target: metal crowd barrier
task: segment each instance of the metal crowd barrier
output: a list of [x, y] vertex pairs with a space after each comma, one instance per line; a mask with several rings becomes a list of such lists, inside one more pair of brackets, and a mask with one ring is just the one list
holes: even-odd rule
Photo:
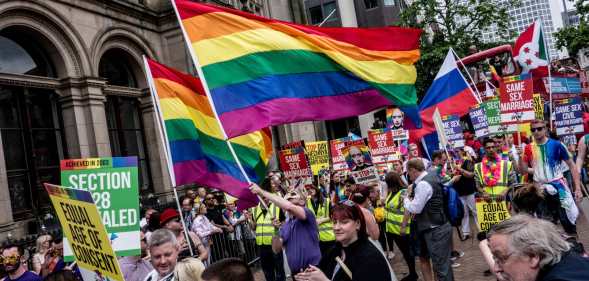
[[238, 237], [238, 230], [232, 233], [227, 233], [225, 232], [216, 234], [211, 237], [210, 252], [210, 262], [212, 263], [225, 258], [233, 257], [242, 259], [249, 264], [253, 264], [258, 260], [259, 252], [255, 242], [255, 237], [248, 228], [251, 229], [249, 225], [244, 223], [239, 226], [240, 230], [240, 237]]

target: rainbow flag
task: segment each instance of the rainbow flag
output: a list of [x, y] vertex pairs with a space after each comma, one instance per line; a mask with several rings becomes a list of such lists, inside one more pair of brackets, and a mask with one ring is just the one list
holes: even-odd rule
[[[175, 180], [175, 185], [195, 183], [222, 190], [239, 199], [238, 208], [247, 208], [257, 204], [257, 197], [249, 191], [247, 180], [239, 168], [235, 159], [231, 153], [205, 94], [199, 79], [167, 67], [152, 60], [147, 59], [148, 74], [151, 82], [156, 105], [159, 109], [163, 118], [165, 133], [169, 147]], [[272, 141], [269, 129], [265, 129], [231, 139], [230, 141], [248, 177], [254, 182], [260, 182], [265, 176], [267, 164], [272, 151]]]
[[370, 28], [326, 28], [300, 25], [269, 19], [232, 9], [180, 0], [174, 0], [176, 9], [193, 55], [200, 64], [216, 110], [226, 133], [229, 137], [241, 135], [264, 127], [301, 121], [334, 119], [358, 115], [392, 104], [413, 111], [405, 115], [417, 117], [417, 99], [415, 89], [416, 71], [414, 64], [419, 58], [419, 41], [421, 30], [396, 27]]

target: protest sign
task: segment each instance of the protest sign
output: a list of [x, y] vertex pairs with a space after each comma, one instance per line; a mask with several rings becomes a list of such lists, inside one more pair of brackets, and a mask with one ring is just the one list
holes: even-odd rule
[[403, 130], [404, 128], [404, 114], [399, 107], [387, 107], [386, 112], [387, 128], [389, 128], [392, 130]]
[[533, 86], [532, 79], [520, 79], [512, 77], [512, 80], [501, 83], [500, 92], [500, 100], [501, 122], [503, 124], [515, 124], [533, 120], [535, 116], [533, 98]]
[[301, 146], [296, 148], [287, 149], [279, 151], [279, 161], [281, 170], [284, 172], [285, 177], [289, 179], [305, 177], [312, 177], [312, 172], [310, 166], [306, 157], [304, 149]]
[[[97, 207], [107, 231], [112, 238], [112, 246], [118, 256], [135, 256], [140, 254], [139, 212], [138, 167], [137, 157], [108, 157], [104, 158], [68, 159], [61, 161], [61, 184], [66, 187], [89, 191]], [[68, 244], [64, 242], [64, 257], [68, 262], [73, 258], [71, 249]]]
[[547, 89], [550, 85], [552, 90], [552, 94], [572, 94], [576, 95], [581, 94], [582, 90], [581, 82], [579, 78], [573, 77], [556, 77], [552, 76], [551, 79], [551, 83], [548, 83], [548, 77], [544, 78], [544, 82]]
[[301, 141], [298, 141], [286, 144], [282, 146], [281, 145], [281, 150], [284, 150], [289, 149], [303, 147], [304, 149], [305, 145], [304, 140], [299, 140]]
[[346, 143], [349, 139], [349, 137], [344, 137], [346, 138], [335, 139], [330, 141], [330, 151], [331, 157], [332, 167], [334, 171], [343, 171], [348, 170], [348, 166], [346, 162], [346, 160], [342, 153], [341, 148], [345, 147]]
[[447, 115], [442, 117], [442, 121], [444, 129], [445, 134], [447, 138], [448, 144], [453, 148], [464, 147], [465, 143], [464, 141], [462, 128], [459, 117], [455, 115]]
[[[583, 108], [580, 99], [576, 98], [572, 99], [567, 99], [555, 101], [554, 104], [555, 122], [556, 132], [559, 137], [569, 136], [584, 132], [583, 121]], [[567, 142], [571, 144], [571, 137], [567, 137]]]
[[499, 99], [495, 98], [482, 103], [484, 108], [485, 113], [487, 117], [487, 122], [489, 126], [489, 134], [503, 134], [507, 133], [516, 132], [518, 127], [516, 124], [511, 124], [507, 125], [501, 123], [500, 107], [500, 103]]
[[477, 104], [470, 109], [469, 114], [475, 133], [477, 138], [482, 138], [488, 136], [489, 132], [489, 125], [487, 121], [487, 117], [484, 108], [481, 104]]
[[535, 114], [535, 118], [539, 120], [543, 120], [544, 118], [544, 102], [542, 96], [539, 94], [534, 94], [533, 97], [534, 108]]
[[480, 231], [488, 231], [492, 226], [510, 218], [510, 214], [506, 204], [505, 200], [499, 201], [491, 200], [489, 203], [482, 198], [476, 198], [476, 203], [477, 217]]
[[61, 225], [63, 233], [72, 249], [77, 264], [80, 268], [90, 273], [94, 273], [94, 280], [105, 280], [124, 281], [116, 256], [111, 246], [111, 241], [99, 214], [90, 192], [83, 190], [73, 189], [45, 183], [45, 188], [48, 193]]
[[392, 131], [387, 129], [378, 129], [374, 130], [368, 130], [368, 144], [370, 149], [370, 153], [372, 158], [372, 163], [376, 165], [388, 163], [391, 155], [398, 151], [393, 139]]
[[319, 171], [323, 169], [329, 169], [329, 149], [327, 141], [318, 141], [316, 142], [309, 142], [305, 143], [305, 148], [307, 157], [311, 166], [312, 171], [314, 175], [318, 175]]
[[409, 130], [399, 129], [397, 130], [391, 130], [393, 140], [395, 141], [399, 141], [408, 140], [409, 138]]
[[348, 165], [349, 170], [351, 170], [351, 174], [357, 184], [367, 184], [373, 181], [378, 180], [378, 173], [376, 167], [373, 165], [368, 147], [365, 145], [364, 140], [356, 140], [354, 141], [347, 141], [346, 146], [342, 149], [342, 153]]

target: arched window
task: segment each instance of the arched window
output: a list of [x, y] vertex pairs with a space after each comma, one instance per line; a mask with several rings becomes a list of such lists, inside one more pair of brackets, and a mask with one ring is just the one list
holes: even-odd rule
[[[66, 158], [63, 137], [62, 124], [57, 94], [53, 90], [5, 85], [0, 85], [0, 137], [5, 164], [13, 216], [15, 220], [25, 219], [41, 214], [44, 208], [50, 208], [47, 194], [42, 186], [43, 182], [60, 183], [60, 159]], [[10, 27], [0, 31], [0, 73], [5, 73], [46, 77], [56, 77], [56, 72], [48, 55], [40, 41], [44, 37], [31, 31], [16, 27]]]
[[110, 85], [137, 88], [137, 81], [131, 68], [132, 60], [126, 52], [116, 49], [110, 49], [103, 54], [99, 64], [99, 76], [107, 79], [107, 83]]

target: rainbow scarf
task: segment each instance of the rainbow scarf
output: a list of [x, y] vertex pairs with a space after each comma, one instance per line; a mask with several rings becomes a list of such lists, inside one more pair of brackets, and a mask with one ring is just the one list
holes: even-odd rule
[[[151, 60], [147, 60], [157, 104], [161, 112], [165, 126], [165, 131], [171, 154], [176, 185], [195, 183], [222, 190], [239, 199], [237, 204], [239, 209], [255, 206], [257, 202], [256, 196], [249, 191], [247, 182], [230, 151], [212, 111], [199, 79], [182, 73]], [[270, 131], [266, 129], [232, 139], [230, 141], [245, 171], [251, 180], [255, 182], [261, 181], [265, 176], [268, 160], [272, 152]]]
[[193, 53], [201, 66], [212, 97], [213, 102], [228, 137], [236, 136], [269, 126], [311, 120], [329, 120], [358, 115], [393, 103], [403, 108], [407, 116], [414, 117], [415, 124], [419, 124], [417, 113], [417, 98], [415, 90], [416, 70], [413, 64], [419, 59], [419, 41], [421, 30], [408, 28], [388, 27], [364, 29], [356, 28], [325, 28], [301, 25], [269, 19], [232, 9], [180, 0], [174, 0], [177, 11]]

